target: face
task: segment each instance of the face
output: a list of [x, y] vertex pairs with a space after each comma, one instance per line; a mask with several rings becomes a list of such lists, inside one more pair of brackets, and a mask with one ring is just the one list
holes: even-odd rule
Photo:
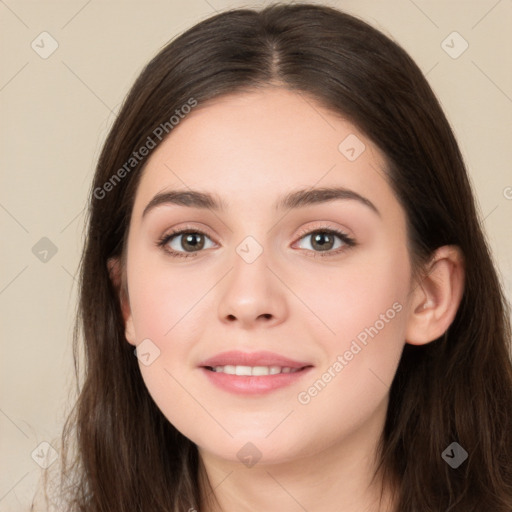
[[[128, 237], [126, 271], [129, 299], [125, 309], [126, 339], [139, 348], [139, 367], [149, 393], [168, 420], [199, 447], [202, 453], [238, 463], [248, 454], [270, 463], [311, 455], [380, 430], [387, 406], [388, 394], [404, 344], [410, 287], [410, 262], [407, 249], [405, 214], [385, 178], [383, 154], [355, 126], [306, 97], [283, 89], [267, 90], [228, 96], [194, 109], [151, 154], [137, 190]], [[197, 192], [210, 195], [213, 202], [205, 207], [191, 196], [155, 197], [169, 192]], [[207, 360], [228, 351], [238, 351], [234, 359], [222, 356], [210, 365], [224, 367], [215, 372], [205, 368]], [[319, 189], [338, 189], [338, 194], [310, 194]], [[293, 367], [295, 371], [282, 373], [282, 367]]]

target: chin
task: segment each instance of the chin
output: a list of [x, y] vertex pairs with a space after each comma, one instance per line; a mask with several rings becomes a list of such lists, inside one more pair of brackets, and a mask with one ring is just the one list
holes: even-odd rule
[[206, 452], [211, 456], [221, 459], [231, 463], [244, 464], [249, 468], [255, 465], [270, 464], [268, 465], [284, 463], [295, 459], [305, 455], [297, 444], [293, 444], [293, 440], [288, 437], [287, 440], [289, 444], [283, 444], [282, 440], [278, 438], [272, 439], [265, 438], [266, 434], [258, 437], [245, 435], [238, 438], [230, 439], [229, 443], [217, 444], [213, 446], [208, 445], [200, 448], [203, 453]]

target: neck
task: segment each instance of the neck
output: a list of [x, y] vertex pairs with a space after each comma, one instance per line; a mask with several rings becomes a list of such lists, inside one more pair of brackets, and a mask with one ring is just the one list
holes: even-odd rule
[[[378, 441], [383, 430], [386, 406], [383, 414], [376, 414], [372, 421], [361, 427], [350, 436], [323, 450], [278, 463], [257, 464], [249, 468], [237, 462], [222, 459], [200, 449], [202, 483], [200, 512], [252, 512], [264, 510], [270, 512], [286, 510], [321, 510], [325, 512], [393, 512], [391, 489], [384, 485], [382, 474], [374, 474], [377, 466]], [[374, 440], [369, 444], [368, 439]]]

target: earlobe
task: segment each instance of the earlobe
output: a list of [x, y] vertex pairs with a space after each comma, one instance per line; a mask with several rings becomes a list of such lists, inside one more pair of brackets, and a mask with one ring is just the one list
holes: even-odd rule
[[129, 300], [123, 284], [123, 280], [121, 264], [119, 257], [116, 257], [108, 259], [107, 264], [109, 275], [114, 287], [117, 292], [123, 317], [125, 328], [125, 337], [128, 342], [136, 347], [135, 338], [136, 340], [135, 333]]
[[462, 253], [457, 246], [444, 246], [436, 250], [427, 271], [426, 275], [421, 282], [416, 284], [411, 303], [411, 310], [406, 331], [406, 342], [415, 345], [423, 345], [435, 340], [444, 334], [454, 320], [462, 298], [464, 289], [464, 263]]

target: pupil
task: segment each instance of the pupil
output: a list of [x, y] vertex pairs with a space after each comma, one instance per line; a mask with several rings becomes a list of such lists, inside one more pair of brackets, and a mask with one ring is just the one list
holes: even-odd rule
[[330, 241], [332, 243], [332, 236], [326, 233], [319, 233], [313, 237], [313, 245], [318, 245], [320, 249], [324, 249], [324, 251], [329, 244]]
[[202, 236], [196, 233], [190, 233], [185, 235], [184, 239], [184, 243], [183, 245], [185, 249], [187, 245], [188, 246], [193, 249], [202, 248], [204, 244], [204, 239], [203, 241], [198, 243], [194, 243], [194, 238]]

